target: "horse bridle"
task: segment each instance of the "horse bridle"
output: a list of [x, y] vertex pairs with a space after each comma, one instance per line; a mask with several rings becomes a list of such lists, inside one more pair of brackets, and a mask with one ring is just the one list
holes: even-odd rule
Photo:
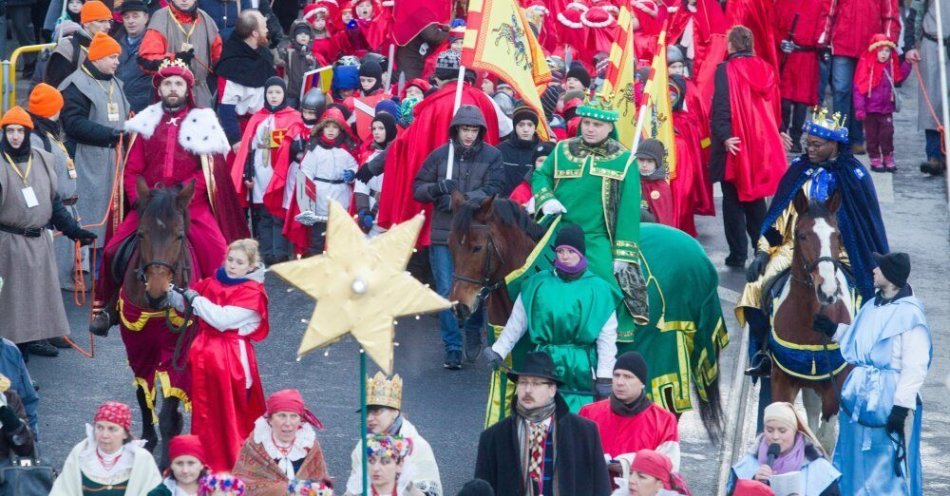
[[501, 287], [504, 283], [503, 279], [492, 283], [491, 278], [494, 271], [492, 260], [497, 256], [499, 260], [499, 266], [504, 265], [504, 258], [497, 246], [491, 233], [490, 226], [486, 224], [471, 224], [470, 229], [484, 229], [488, 230], [488, 240], [486, 246], [490, 252], [486, 255], [482, 270], [481, 279], [477, 279], [473, 278], [453, 272], [453, 279], [473, 284], [479, 287], [479, 291], [477, 297], [478, 301], [484, 300], [488, 295]]
[[[803, 261], [802, 268], [806, 275], [810, 275], [817, 267], [821, 262], [829, 262], [833, 264], [837, 274], [841, 266], [841, 262], [830, 256], [821, 256], [810, 263]], [[807, 277], [803, 280], [800, 280], [792, 274], [792, 278], [797, 280], [806, 286], [811, 289], [815, 288], [814, 282], [811, 277]]]

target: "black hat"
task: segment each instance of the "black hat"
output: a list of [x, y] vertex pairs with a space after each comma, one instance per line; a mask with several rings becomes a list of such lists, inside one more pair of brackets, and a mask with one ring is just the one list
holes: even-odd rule
[[903, 288], [907, 283], [911, 268], [909, 256], [907, 253], [899, 252], [893, 252], [884, 256], [876, 252], [871, 254], [884, 277], [898, 288]]
[[506, 374], [510, 381], [517, 383], [520, 376], [533, 377], [537, 377], [551, 380], [559, 386], [563, 385], [563, 383], [556, 373], [554, 363], [549, 354], [542, 351], [528, 353], [525, 357], [519, 371], [511, 371]]
[[122, 3], [118, 10], [121, 15], [128, 12], [137, 11], [148, 13], [148, 8], [144, 2], [140, 0], [127, 0]]
[[583, 66], [579, 64], [573, 64], [566, 76], [566, 78], [573, 78], [578, 79], [585, 88], [589, 88], [591, 83], [591, 76]]
[[515, 125], [524, 120], [531, 121], [537, 127], [539, 119], [537, 112], [530, 107], [522, 105], [514, 109], [512, 116], [512, 121]]
[[566, 245], [572, 247], [582, 254], [586, 254], [586, 249], [585, 236], [583, 230], [576, 224], [569, 224], [562, 227], [558, 233], [554, 245], [556, 247]]
[[461, 63], [459, 54], [453, 50], [446, 50], [437, 55], [435, 70], [435, 77], [444, 81], [457, 79], [458, 74]]
[[281, 78], [277, 76], [272, 76], [266, 80], [264, 86], [265, 90], [273, 86], [278, 86], [282, 88], [286, 93], [287, 86], [285, 81]]
[[645, 158], [654, 160], [658, 167], [662, 167], [665, 155], [665, 148], [662, 142], [656, 139], [651, 138], [640, 142], [635, 153], [636, 158]]
[[492, 487], [487, 481], [480, 479], [473, 479], [465, 484], [461, 490], [457, 494], [457, 496], [494, 496], [495, 493]]
[[375, 78], [379, 82], [382, 76], [383, 72], [382, 68], [379, 63], [373, 60], [368, 60], [360, 64], [359, 69], [359, 77], [368, 77]]
[[649, 380], [647, 364], [641, 354], [635, 351], [629, 351], [617, 357], [614, 369], [615, 371], [619, 369], [631, 372], [646, 386]]

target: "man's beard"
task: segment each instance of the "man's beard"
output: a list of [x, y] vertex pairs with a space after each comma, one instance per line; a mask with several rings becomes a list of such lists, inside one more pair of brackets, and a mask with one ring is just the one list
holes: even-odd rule
[[180, 109], [184, 104], [186, 98], [176, 95], [171, 95], [167, 96], [162, 96], [162, 104], [165, 109], [170, 111], [174, 111]]

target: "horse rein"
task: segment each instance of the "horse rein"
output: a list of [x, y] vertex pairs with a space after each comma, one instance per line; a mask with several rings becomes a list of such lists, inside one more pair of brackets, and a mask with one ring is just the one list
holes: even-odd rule
[[[803, 261], [802, 265], [802, 269], [806, 275], [809, 275], [816, 270], [818, 265], [823, 262], [829, 262], [833, 264], [835, 269], [835, 274], [841, 269], [841, 262], [830, 256], [822, 256], [809, 263]], [[804, 285], [810, 289], [814, 289], [815, 287], [814, 281], [809, 277], [807, 277], [803, 280], [791, 273], [791, 278]]]
[[479, 291], [477, 297], [478, 302], [484, 301], [488, 295], [501, 287], [504, 283], [503, 279], [492, 283], [491, 276], [494, 271], [492, 261], [496, 255], [499, 260], [499, 266], [504, 265], [504, 259], [494, 240], [489, 224], [473, 224], [469, 227], [473, 229], [483, 229], [488, 230], [488, 237], [487, 246], [490, 252], [484, 259], [482, 274], [480, 279], [473, 278], [453, 272], [453, 279], [468, 283], [473, 284], [479, 287]]

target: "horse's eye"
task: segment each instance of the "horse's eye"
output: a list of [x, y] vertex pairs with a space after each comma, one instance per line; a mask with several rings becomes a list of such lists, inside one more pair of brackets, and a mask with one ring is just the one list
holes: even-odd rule
[[803, 233], [796, 231], [795, 234], [795, 238], [799, 241], [805, 241], [807, 238], [807, 236]]
[[476, 253], [480, 252], [483, 248], [483, 246], [473, 246], [472, 248], [472, 252], [475, 253]]

